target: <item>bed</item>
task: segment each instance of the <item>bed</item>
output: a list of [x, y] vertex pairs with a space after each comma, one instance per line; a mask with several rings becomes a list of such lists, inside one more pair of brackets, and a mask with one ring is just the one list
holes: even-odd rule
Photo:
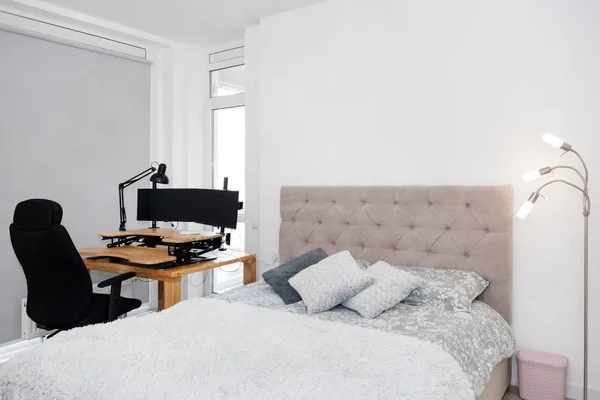
[[[491, 283], [478, 300], [492, 307], [510, 325], [512, 290], [512, 253], [513, 191], [511, 186], [415, 186], [381, 187], [283, 187], [281, 191], [281, 222], [279, 242], [280, 261], [286, 261], [304, 252], [320, 247], [330, 254], [349, 249], [355, 258], [373, 262], [379, 260], [387, 261], [390, 265], [447, 268], [476, 271]], [[479, 393], [478, 400], [500, 400], [510, 383], [510, 361], [508, 357], [494, 367], [484, 388]], [[514, 352], [514, 339], [511, 332], [512, 348]]]
[[512, 269], [512, 190], [509, 186], [433, 187], [282, 187], [281, 194], [280, 260], [284, 262], [320, 246], [329, 254], [348, 249], [355, 258], [371, 262], [382, 260], [394, 265], [475, 270], [491, 284], [473, 304], [471, 312], [452, 313], [426, 307], [409, 306], [402, 303], [370, 321], [340, 306], [324, 313], [307, 315], [302, 302], [286, 306], [264, 281], [237, 289], [215, 298], [187, 300], [163, 312], [140, 318], [124, 319], [111, 324], [82, 328], [63, 333], [39, 347], [0, 366], [0, 399], [63, 398], [191, 399], [200, 398], [228, 399], [327, 398], [370, 398], [420, 400], [501, 400], [510, 380], [510, 358], [514, 351], [514, 339], [509, 325]]

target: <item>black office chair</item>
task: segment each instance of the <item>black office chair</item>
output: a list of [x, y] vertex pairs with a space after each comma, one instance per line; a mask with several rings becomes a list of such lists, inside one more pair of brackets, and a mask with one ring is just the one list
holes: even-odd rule
[[120, 297], [122, 282], [135, 276], [135, 272], [116, 276], [99, 283], [99, 287], [111, 287], [110, 295], [92, 293], [92, 281], [82, 259], [77, 251], [67, 231], [61, 224], [63, 212], [61, 206], [54, 201], [39, 199], [31, 199], [20, 203], [16, 206], [13, 222], [10, 226], [10, 235], [13, 248], [25, 274], [27, 285], [27, 313], [40, 329], [57, 330], [52, 336], [60, 331], [97, 323], [109, 322], [128, 312], [141, 306], [141, 300]]

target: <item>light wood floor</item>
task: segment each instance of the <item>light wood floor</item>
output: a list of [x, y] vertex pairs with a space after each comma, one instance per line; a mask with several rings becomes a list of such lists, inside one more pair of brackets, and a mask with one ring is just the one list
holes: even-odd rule
[[[521, 399], [518, 395], [518, 389], [514, 387], [512, 387], [508, 390], [510, 391], [506, 393], [502, 400], [521, 400]], [[573, 400], [568, 398], [567, 398], [566, 400]]]
[[517, 394], [509, 393], [507, 392], [503, 398], [502, 400], [521, 400], [519, 396]]

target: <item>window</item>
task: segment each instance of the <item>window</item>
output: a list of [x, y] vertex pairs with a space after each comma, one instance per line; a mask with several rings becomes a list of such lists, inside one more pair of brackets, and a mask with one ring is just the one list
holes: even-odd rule
[[[210, 97], [209, 101], [210, 113], [210, 139], [211, 143], [209, 156], [212, 161], [211, 179], [213, 188], [218, 189], [223, 187], [224, 178], [228, 177], [228, 189], [240, 191], [240, 201], [245, 202], [245, 103], [244, 99], [245, 83], [245, 69], [243, 56], [232, 59], [210, 63]], [[243, 283], [243, 263], [232, 265], [212, 270], [210, 282], [210, 291], [220, 293]], [[237, 228], [231, 232], [231, 244], [229, 248], [234, 249], [245, 250], [245, 229], [244, 210], [240, 210], [238, 218]], [[236, 48], [234, 54], [240, 55], [240, 48]], [[218, 53], [223, 56], [225, 52]]]
[[245, 66], [241, 65], [237, 66], [211, 71], [210, 75], [211, 87], [211, 97], [216, 97], [229, 96], [245, 92]]
[[[229, 189], [240, 191], [240, 201], [245, 201], [245, 106], [213, 110], [213, 188], [221, 188], [225, 177], [229, 177]], [[243, 215], [243, 209], [239, 212]]]
[[[213, 188], [223, 188], [224, 177], [228, 177], [228, 189], [240, 191], [240, 201], [245, 202], [245, 106], [237, 106], [228, 108], [216, 109], [212, 111], [212, 128], [213, 150], [212, 154], [213, 166]], [[212, 291], [218, 293], [241, 284], [243, 280], [243, 268], [242, 263], [214, 270]], [[240, 210], [238, 220], [237, 229], [232, 232], [230, 248], [244, 250], [245, 237], [244, 210]]]

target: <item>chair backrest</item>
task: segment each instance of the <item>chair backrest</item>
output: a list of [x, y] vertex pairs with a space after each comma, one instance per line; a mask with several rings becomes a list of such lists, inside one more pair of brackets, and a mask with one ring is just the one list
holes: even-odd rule
[[63, 212], [61, 206], [54, 201], [39, 199], [32, 199], [21, 202], [16, 206], [13, 222], [10, 226], [10, 235], [13, 248], [25, 274], [27, 285], [27, 313], [32, 320], [41, 326], [54, 327], [75, 324], [88, 312], [92, 294], [92, 283], [84, 263], [76, 249], [67, 231], [61, 224]]

